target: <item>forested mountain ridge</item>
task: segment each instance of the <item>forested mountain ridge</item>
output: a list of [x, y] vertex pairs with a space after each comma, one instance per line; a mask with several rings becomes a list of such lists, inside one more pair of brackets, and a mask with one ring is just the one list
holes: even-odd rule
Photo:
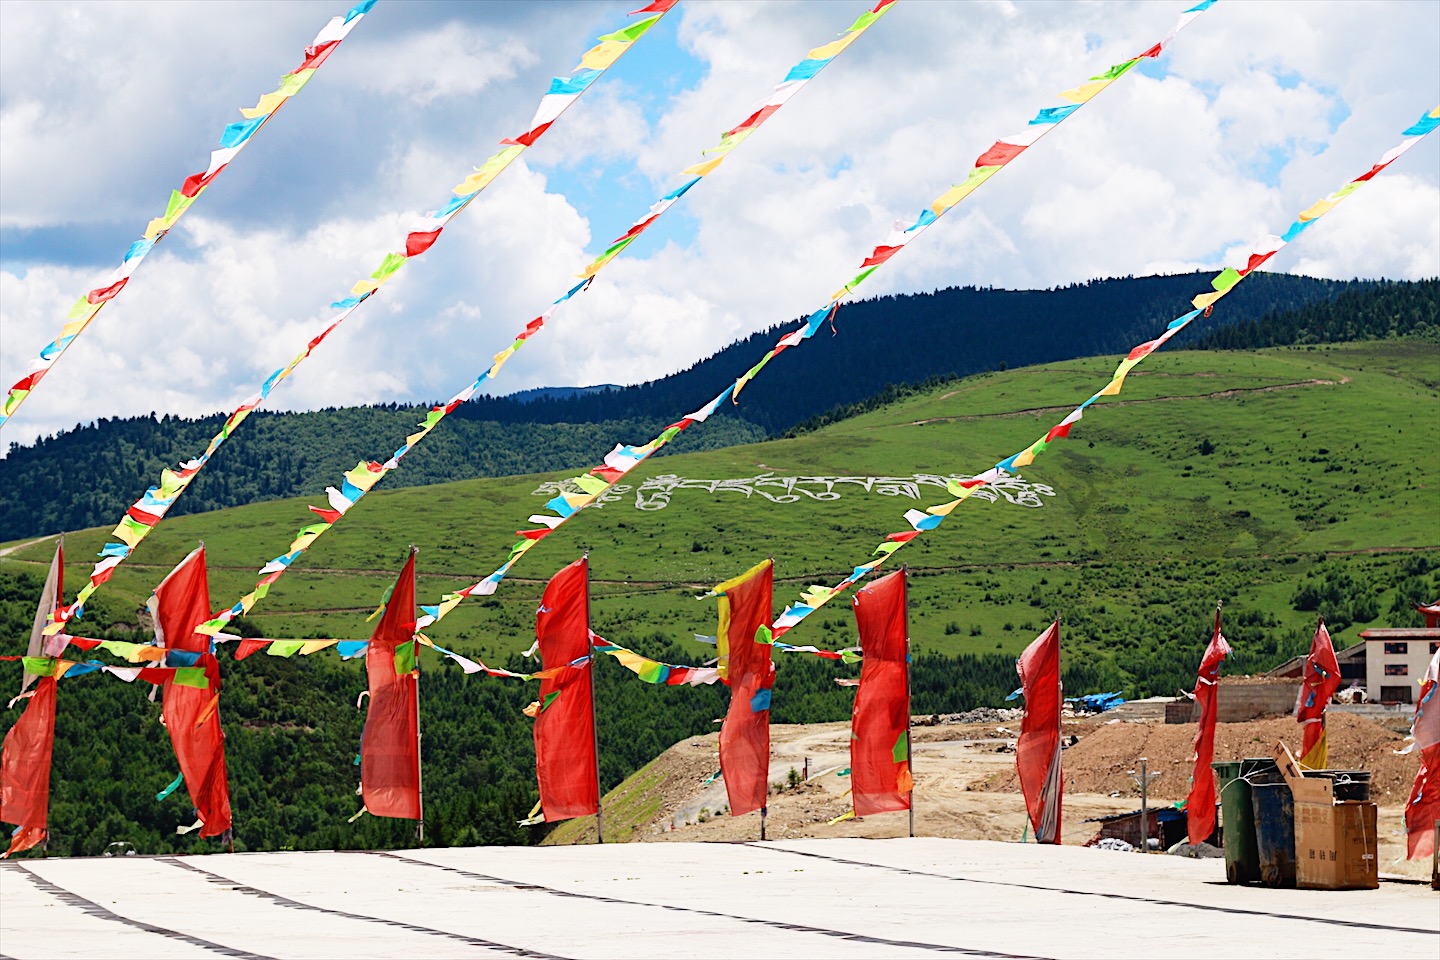
[[[1204, 274], [1101, 280], [1042, 292], [955, 288], [924, 294], [888, 296], [843, 307], [835, 318], [837, 334], [821, 333], [803, 350], [789, 351], [747, 388], [743, 403], [680, 437], [667, 454], [709, 449], [765, 439], [841, 406], [866, 402], [889, 386], [1123, 350], [1151, 335], [1206, 285]], [[748, 337], [681, 372], [649, 383], [587, 393], [576, 387], [526, 391], [518, 397], [479, 398], [465, 405], [408, 457], [387, 488], [592, 466], [615, 442], [642, 442], [719, 390], [758, 358], [792, 322]], [[103, 419], [27, 446], [13, 445], [0, 466], [0, 541], [113, 522], [169, 466], [195, 456], [224, 421], [218, 414], [196, 420], [171, 416]], [[423, 408], [391, 405], [289, 413], [256, 412], [204, 470], [171, 512], [176, 516], [288, 496], [317, 495], [360, 459], [384, 459], [423, 416]], [[1434, 326], [1435, 287], [1421, 284], [1328, 281], [1280, 274], [1258, 274], [1231, 294], [1208, 323], [1239, 325], [1248, 332], [1301, 311], [1322, 311], [1338, 297], [1403, 296], [1428, 308]], [[1370, 303], [1369, 313], [1385, 313], [1385, 303]]]

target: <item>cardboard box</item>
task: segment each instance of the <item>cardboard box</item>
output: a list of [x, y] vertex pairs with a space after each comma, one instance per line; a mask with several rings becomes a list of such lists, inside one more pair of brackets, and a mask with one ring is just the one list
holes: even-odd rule
[[1347, 801], [1328, 805], [1296, 802], [1295, 807], [1296, 872], [1299, 889], [1378, 889], [1377, 805], [1369, 801]]

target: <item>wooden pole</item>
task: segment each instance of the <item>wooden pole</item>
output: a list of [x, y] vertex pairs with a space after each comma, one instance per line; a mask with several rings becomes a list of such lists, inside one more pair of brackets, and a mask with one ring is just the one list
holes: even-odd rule
[[[761, 807], [760, 814], [761, 814], [760, 827], [760, 839], [763, 843], [767, 838], [766, 830], [768, 813], [768, 802]], [[772, 553], [768, 558], [772, 565], [771, 574], [773, 578], [773, 568], [774, 558]], [[767, 756], [766, 788], [768, 792], [768, 754]], [[772, 673], [773, 671], [773, 646], [771, 653], [772, 663]], [[768, 716], [767, 718], [767, 728], [768, 726]]]
[[[415, 707], [417, 762], [417, 794], [420, 816], [417, 822], [417, 841], [422, 848], [424, 840], [423, 793], [423, 764], [421, 758], [422, 735], [420, 725], [419, 694], [420, 679], [419, 662], [419, 646], [413, 634], [410, 642], [414, 647], [414, 665], [413, 670], [416, 688]], [[412, 557], [418, 553], [418, 549], [412, 544], [410, 548]]]
[[[590, 657], [589, 676], [592, 699], [592, 733], [595, 762], [595, 771], [597, 795], [597, 806], [595, 817], [597, 836], [597, 844], [603, 844], [603, 822], [600, 789], [600, 773], [598, 743], [598, 708], [596, 702], [595, 664], [592, 645], [587, 652]], [[585, 591], [587, 636], [590, 621], [589, 614], [589, 583], [588, 550], [581, 556], [586, 562], [586, 572]], [[587, 647], [591, 643], [587, 638]]]
[[911, 671], [910, 638], [908, 631], [908, 564], [902, 564], [901, 571], [905, 588], [902, 592], [902, 615], [906, 633], [905, 646], [905, 661], [906, 667], [905, 680], [906, 726], [907, 760], [911, 777], [911, 787], [908, 793], [908, 804], [909, 838], [915, 837], [914, 787], [915, 757], [911, 726]]

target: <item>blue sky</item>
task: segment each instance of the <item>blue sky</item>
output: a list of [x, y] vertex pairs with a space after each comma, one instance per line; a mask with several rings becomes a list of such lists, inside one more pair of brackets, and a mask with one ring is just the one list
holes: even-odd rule
[[[195, 415], [232, 407], [324, 325], [328, 305], [402, 242], [408, 221], [444, 202], [451, 186], [526, 124], [551, 75], [568, 72], [596, 34], [620, 24], [630, 6], [605, 2], [449, 4], [382, 0], [314, 79], [205, 194], [4, 432], [7, 444], [99, 417], [160, 411]], [[888, 231], [965, 175], [976, 156], [1071, 86], [1150, 45], [1172, 26], [1183, 3], [951, 3], [904, 0], [612, 266], [507, 367], [496, 389], [652, 379], [688, 365], [738, 336], [814, 310]], [[1223, 2], [1182, 32], [1162, 61], [1145, 64], [1070, 119], [873, 277], [863, 296], [959, 285], [1050, 286], [1100, 276], [1217, 268], [1367, 167], [1440, 92], [1440, 3]], [[443, 398], [467, 383], [524, 323], [568, 287], [577, 270], [640, 215], [811, 48], [836, 37], [867, 4], [685, 0], [448, 229], [441, 241], [355, 316], [271, 401], [277, 409]], [[57, 330], [70, 303], [104, 276], [182, 178], [202, 168], [221, 128], [298, 61], [300, 49], [343, 3], [7, 3], [0, 10], [0, 368], [8, 385]], [[1424, 143], [1274, 261], [1274, 268], [1327, 276], [1415, 277], [1440, 274], [1440, 149]]]

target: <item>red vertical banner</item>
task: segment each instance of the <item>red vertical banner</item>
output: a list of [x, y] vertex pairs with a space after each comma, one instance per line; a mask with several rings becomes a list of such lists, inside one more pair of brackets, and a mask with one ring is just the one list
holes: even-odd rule
[[732, 816], [740, 816], [766, 806], [770, 751], [769, 714], [774, 674], [771, 644], [757, 642], [757, 632], [769, 626], [772, 616], [773, 561], [767, 560], [741, 575], [717, 586], [714, 591], [719, 595], [719, 628], [717, 634], [721, 678], [731, 689], [731, 699], [719, 736], [720, 765]]
[[395, 584], [380, 621], [370, 638], [366, 656], [369, 697], [361, 747], [361, 790], [365, 809], [374, 816], [422, 820], [418, 726], [418, 676], [414, 577], [415, 555], [413, 550]]
[[1295, 718], [1302, 726], [1303, 741], [1299, 763], [1311, 769], [1325, 769], [1328, 765], [1328, 740], [1325, 730], [1325, 708], [1341, 683], [1340, 670], [1330, 636], [1322, 618], [1319, 623], [1303, 668], [1302, 685], [1297, 695]]
[[180, 656], [167, 655], [167, 661], [177, 665], [199, 666], [203, 669], [208, 686], [198, 687], [168, 679], [163, 682], [162, 719], [169, 733], [190, 799], [202, 822], [201, 837], [220, 836], [231, 829], [232, 821], [219, 702], [221, 683], [217, 660], [212, 651], [212, 638], [193, 629], [211, 616], [205, 553], [202, 545], [185, 558], [155, 589], [150, 605], [160, 645]]
[[1038, 843], [1057, 844], [1061, 842], [1063, 778], [1061, 758], [1061, 716], [1063, 701], [1060, 671], [1060, 627], [1058, 620], [1028, 646], [1016, 663], [1024, 698], [1024, 713], [1016, 750], [1017, 770], [1031, 825]]
[[547, 584], [536, 616], [536, 638], [543, 665], [539, 704], [534, 726], [534, 739], [541, 806], [546, 822], [596, 814], [600, 806], [596, 750], [588, 598], [588, 562], [584, 557], [560, 570]]
[[1433, 655], [1421, 682], [1421, 689], [1411, 730], [1414, 743], [1406, 750], [1419, 750], [1420, 766], [1405, 808], [1405, 821], [1407, 832], [1407, 859], [1423, 859], [1433, 856], [1435, 823], [1440, 820], [1440, 691], [1440, 650]]
[[852, 711], [851, 778], [855, 816], [909, 810], [913, 780], [910, 768], [908, 658], [908, 633], [906, 619], [907, 576], [903, 568], [878, 580], [856, 593], [852, 600], [863, 657], [860, 680]]
[[49, 789], [50, 784], [56, 707], [56, 678], [52, 676], [40, 676], [20, 718], [5, 735], [0, 760], [0, 821], [18, 825], [7, 851], [0, 858], [7, 857], [40, 844], [47, 835]]
[[1217, 798], [1214, 771], [1211, 765], [1213, 761], [1217, 716], [1218, 670], [1231, 649], [1220, 630], [1220, 612], [1217, 608], [1213, 635], [1202, 657], [1193, 697], [1201, 710], [1195, 739], [1191, 788], [1186, 803], [1188, 841], [1193, 844], [1205, 842], [1215, 830]]

